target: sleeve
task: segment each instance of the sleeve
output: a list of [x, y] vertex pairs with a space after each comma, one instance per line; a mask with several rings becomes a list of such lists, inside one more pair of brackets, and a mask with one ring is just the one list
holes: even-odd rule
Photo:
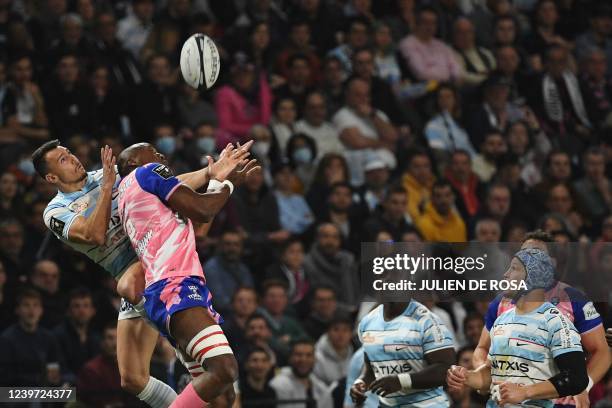
[[577, 290], [572, 288], [565, 289], [570, 297], [574, 318], [574, 325], [579, 334], [588, 332], [598, 326], [603, 322], [601, 317], [594, 305], [586, 296]]
[[72, 224], [79, 215], [63, 205], [55, 203], [50, 203], [45, 210], [43, 214], [44, 222], [48, 229], [52, 231], [59, 238], [69, 239], [69, 231]]
[[449, 330], [440, 320], [435, 314], [430, 312], [422, 321], [423, 327], [423, 350], [425, 354], [448, 348], [454, 348], [454, 342], [452, 334]]
[[501, 299], [501, 298], [502, 297], [498, 296], [489, 304], [485, 318], [485, 326], [489, 332], [490, 332], [493, 325], [498, 316], [498, 310]]
[[157, 163], [152, 163], [137, 169], [135, 176], [141, 188], [145, 191], [157, 196], [162, 202], [167, 202], [170, 197], [182, 183], [175, 177], [167, 166]]
[[549, 341], [548, 346], [551, 351], [553, 358], [555, 358], [566, 353], [573, 352], [581, 352], [583, 351], [579, 334], [570, 320], [566, 317], [557, 309], [554, 308], [547, 311], [548, 317], [547, 324], [547, 328], [549, 332]]
[[425, 131], [425, 135], [429, 145], [433, 149], [437, 149], [446, 150], [446, 144], [442, 134], [443, 131], [434, 118], [426, 126]]

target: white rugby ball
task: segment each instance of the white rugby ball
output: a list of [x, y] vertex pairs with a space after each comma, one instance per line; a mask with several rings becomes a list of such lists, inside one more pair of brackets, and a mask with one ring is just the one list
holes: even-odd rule
[[209, 37], [201, 33], [197, 33], [188, 38], [183, 45], [180, 57], [180, 65], [182, 76], [187, 84], [196, 89], [208, 89], [212, 87], [216, 81], [218, 77], [220, 69], [220, 59], [218, 50], [213, 40]]

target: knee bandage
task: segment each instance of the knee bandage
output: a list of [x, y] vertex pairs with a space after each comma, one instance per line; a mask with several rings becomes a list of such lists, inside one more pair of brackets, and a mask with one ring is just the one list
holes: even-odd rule
[[206, 359], [225, 354], [233, 354], [233, 353], [223, 332], [220, 326], [216, 325], [213, 325], [199, 332], [188, 344], [186, 350], [187, 354], [190, 356], [201, 365], [203, 365]]
[[195, 378], [205, 372], [202, 366], [199, 362], [195, 361], [190, 357], [185, 355], [180, 349], [176, 348], [175, 351], [177, 357], [182, 364], [189, 373], [192, 378]]

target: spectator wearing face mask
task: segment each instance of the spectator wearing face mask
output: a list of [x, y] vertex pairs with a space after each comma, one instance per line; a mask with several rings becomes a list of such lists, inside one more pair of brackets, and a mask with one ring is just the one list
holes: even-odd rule
[[155, 127], [153, 133], [154, 141], [153, 143], [158, 152], [165, 156], [174, 172], [178, 174], [184, 173], [190, 170], [186, 165], [181, 157], [180, 150], [182, 146], [182, 142], [176, 135], [175, 128], [166, 122]]
[[311, 185], [315, 175], [316, 169], [315, 159], [317, 156], [316, 144], [310, 137], [304, 134], [297, 133], [290, 138], [287, 145], [287, 156], [295, 169], [295, 174], [301, 183], [302, 191], [307, 191], [310, 186]]

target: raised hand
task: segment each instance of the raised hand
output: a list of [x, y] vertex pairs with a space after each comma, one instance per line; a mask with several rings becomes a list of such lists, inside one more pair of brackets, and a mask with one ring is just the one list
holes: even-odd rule
[[210, 178], [220, 181], [226, 180], [230, 174], [240, 167], [245, 165], [250, 155], [249, 150], [254, 141], [250, 141], [240, 147], [239, 143], [235, 149], [232, 144], [228, 144], [224, 150], [221, 153], [217, 162], [213, 162], [211, 157], [208, 158], [210, 168], [209, 172]]
[[113, 190], [112, 189], [114, 185], [116, 180], [116, 176], [115, 165], [116, 159], [113, 155], [112, 149], [107, 145], [100, 149], [101, 157], [101, 161], [103, 172], [103, 177], [101, 187]]
[[249, 161], [241, 168], [237, 168], [228, 175], [227, 179], [235, 185], [233, 186], [238, 186], [244, 182], [248, 176], [256, 172], [261, 171], [261, 167], [258, 165], [257, 160], [253, 159]]

